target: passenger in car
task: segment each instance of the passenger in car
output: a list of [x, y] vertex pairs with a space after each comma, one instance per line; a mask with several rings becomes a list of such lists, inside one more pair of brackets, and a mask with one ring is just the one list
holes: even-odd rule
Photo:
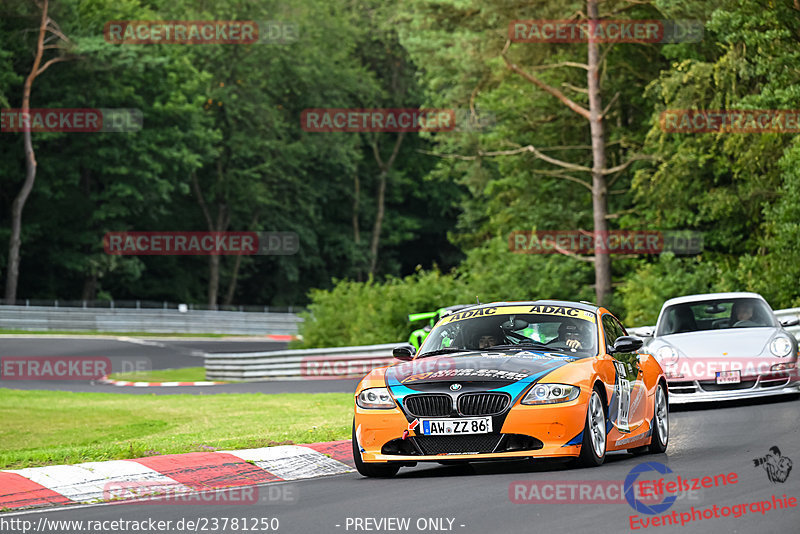
[[676, 306], [673, 313], [673, 318], [672, 325], [673, 323], [672, 333], [677, 333], [692, 332], [697, 330], [697, 326], [694, 314], [689, 306], [683, 305], [681, 306]]

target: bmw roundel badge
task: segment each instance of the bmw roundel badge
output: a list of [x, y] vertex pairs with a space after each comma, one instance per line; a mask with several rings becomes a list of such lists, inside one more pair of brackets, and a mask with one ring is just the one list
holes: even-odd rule
[[450, 390], [453, 391], [459, 391], [462, 387], [462, 385], [458, 383], [455, 383], [450, 385]]

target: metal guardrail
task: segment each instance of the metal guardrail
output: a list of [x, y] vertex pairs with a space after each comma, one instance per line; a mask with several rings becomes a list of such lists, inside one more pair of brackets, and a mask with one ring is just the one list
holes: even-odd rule
[[298, 379], [362, 377], [374, 368], [384, 366], [393, 362], [392, 349], [400, 343], [384, 344], [366, 346], [242, 353], [221, 353], [205, 354], [206, 379], [211, 380], [229, 380], [250, 381], [274, 378], [283, 378]]
[[70, 331], [171, 333], [262, 335], [297, 335], [298, 325], [302, 320], [295, 313], [273, 313], [193, 310], [181, 311], [173, 309], [126, 309], [122, 308], [108, 309], [100, 308], [20, 306], [0, 306], [0, 329], [43, 331], [65, 330]]
[[[337, 378], [362, 377], [374, 368], [394, 363], [392, 349], [403, 342], [365, 346], [244, 353], [217, 353], [205, 355], [206, 379], [211, 380], [230, 380], [253, 381], [275, 378], [290, 379]], [[793, 317], [800, 319], [800, 308], [776, 310], [775, 314], [778, 318]], [[786, 329], [800, 340], [800, 325]], [[654, 325], [628, 329], [634, 335], [648, 328], [654, 330]]]
[[294, 313], [305, 311], [303, 307], [290, 306], [244, 305], [228, 305], [222, 304], [214, 305], [190, 303], [185, 304], [163, 301], [141, 300], [74, 300], [18, 299], [11, 302], [0, 298], [0, 306], [50, 307], [59, 308], [93, 308], [114, 309], [118, 308], [135, 309], [170, 309], [177, 310], [183, 308], [191, 310], [257, 312]]

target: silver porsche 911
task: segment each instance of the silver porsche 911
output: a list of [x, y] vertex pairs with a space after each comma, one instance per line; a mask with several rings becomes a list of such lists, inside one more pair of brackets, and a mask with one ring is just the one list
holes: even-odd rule
[[691, 295], [668, 300], [663, 305], [652, 337], [641, 352], [652, 354], [661, 364], [668, 382], [670, 404], [737, 399], [800, 393], [800, 376], [798, 372], [798, 341], [783, 327], [797, 325], [797, 319], [778, 321], [765, 299], [758, 294], [741, 292]]

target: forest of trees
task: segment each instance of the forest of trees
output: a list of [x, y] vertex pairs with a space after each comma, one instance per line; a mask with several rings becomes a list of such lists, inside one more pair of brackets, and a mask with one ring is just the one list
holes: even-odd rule
[[[318, 0], [4, 0], [0, 12], [0, 109], [57, 108], [134, 108], [142, 111], [143, 128], [129, 133], [38, 133], [0, 132], [0, 265], [7, 299], [144, 299], [211, 304], [302, 305], [327, 325], [311, 344], [347, 330], [335, 343], [383, 341], [407, 313], [459, 302], [553, 298], [602, 301], [632, 325], [650, 323], [665, 298], [706, 290], [760, 291], [776, 309], [800, 304], [800, 134], [793, 132], [735, 133], [669, 133], [658, 120], [665, 109], [800, 110], [800, 0], [595, 0], [516, 2], [508, 0], [344, 0], [337, 2]], [[285, 256], [114, 256], [103, 252], [103, 234], [123, 230], [228, 231], [294, 231], [300, 238], [300, 252]], [[703, 235], [703, 251], [689, 255], [514, 254], [508, 248], [512, 231], [577, 230], [689, 230]], [[292, 22], [298, 35], [285, 43], [232, 45], [114, 44], [103, 38], [103, 26], [111, 20], [243, 20]], [[613, 43], [528, 43], [508, 39], [513, 20], [563, 20], [632, 19], [698, 21], [703, 35], [685, 42]], [[439, 108], [456, 110], [462, 124], [453, 131], [392, 133], [304, 132], [299, 117], [310, 108]], [[18, 253], [14, 251], [16, 212], [19, 220]], [[31, 180], [31, 155], [35, 155], [35, 180]]]

